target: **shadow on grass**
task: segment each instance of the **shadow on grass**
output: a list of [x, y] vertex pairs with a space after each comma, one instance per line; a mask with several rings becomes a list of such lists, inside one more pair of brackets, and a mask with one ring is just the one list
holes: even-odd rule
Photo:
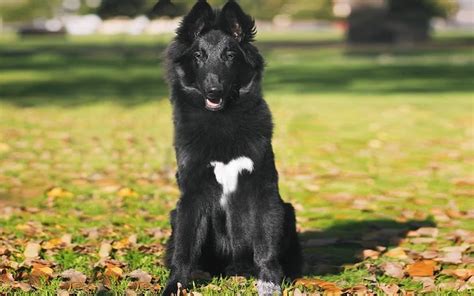
[[362, 252], [365, 248], [374, 250], [378, 247], [393, 247], [398, 246], [410, 230], [414, 230], [420, 227], [434, 227], [435, 223], [431, 220], [415, 221], [410, 221], [403, 223], [390, 220], [369, 220], [367, 221], [346, 221], [319, 232], [311, 231], [300, 233], [300, 239], [302, 243], [306, 267], [304, 274], [308, 276], [311, 275], [320, 275], [335, 274], [341, 272], [344, 266], [357, 263], [363, 261]]
[[[168, 90], [163, 77], [163, 58], [164, 44], [142, 44], [110, 43], [100, 44], [60, 43], [50, 44], [46, 41], [29, 44], [21, 43], [12, 47], [0, 47], [0, 71], [3, 82], [0, 81], [0, 100], [19, 106], [59, 105], [64, 107], [106, 101], [110, 101], [125, 105], [134, 105], [167, 98]], [[341, 44], [335, 47], [321, 43], [304, 43], [305, 47], [297, 42], [285, 43], [261, 42], [264, 56], [277, 49], [283, 49], [283, 55], [276, 51], [269, 59], [264, 82], [264, 91], [303, 94], [336, 93], [361, 94], [434, 93], [457, 92], [474, 92], [474, 85], [470, 81], [474, 74], [471, 57], [464, 47], [457, 48], [416, 48], [397, 50], [374, 48], [346, 48]], [[291, 62], [286, 62], [284, 54], [289, 52], [292, 56]]]

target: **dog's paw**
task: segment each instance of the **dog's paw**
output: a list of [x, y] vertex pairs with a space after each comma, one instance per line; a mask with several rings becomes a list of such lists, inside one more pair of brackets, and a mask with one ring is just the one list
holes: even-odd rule
[[[162, 296], [173, 296], [182, 295], [181, 291], [184, 289], [184, 288], [180, 282], [175, 281], [172, 281], [168, 282], [165, 288], [162, 293]], [[177, 292], [179, 291], [180, 293]]]
[[270, 296], [281, 295], [281, 286], [272, 282], [268, 282], [259, 280], [257, 282], [257, 287], [258, 295], [261, 296]]

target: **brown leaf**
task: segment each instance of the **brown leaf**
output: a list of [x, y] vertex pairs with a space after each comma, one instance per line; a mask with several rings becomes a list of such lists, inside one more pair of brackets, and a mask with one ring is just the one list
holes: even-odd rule
[[112, 247], [110, 243], [108, 242], [102, 242], [99, 251], [99, 257], [102, 258], [107, 258], [109, 256], [112, 249]]
[[63, 281], [60, 286], [63, 289], [69, 290], [72, 289], [78, 289], [83, 288], [87, 285], [86, 284], [87, 277], [82, 273], [73, 269], [68, 269], [61, 273], [60, 276], [63, 280]]
[[56, 249], [60, 249], [69, 246], [71, 243], [72, 237], [70, 234], [66, 234], [61, 237], [52, 239], [42, 244], [43, 249], [49, 250]]
[[364, 249], [362, 253], [364, 259], [370, 258], [373, 259], [377, 259], [379, 257], [380, 253], [381, 252], [369, 249]]
[[332, 295], [338, 295], [342, 294], [342, 290], [334, 283], [328, 282], [318, 279], [310, 278], [312, 279], [304, 278], [300, 278], [295, 280], [295, 284], [296, 286], [300, 285], [309, 288], [314, 288], [318, 287], [324, 289], [325, 293], [329, 293]]
[[390, 262], [386, 262], [381, 265], [381, 267], [382, 269], [386, 275], [396, 278], [401, 279], [405, 276], [404, 275], [403, 267], [401, 264], [397, 263]]
[[465, 280], [469, 279], [469, 278], [474, 276], [474, 269], [464, 269], [460, 268], [462, 269], [445, 269], [440, 273], [443, 274], [454, 276], [460, 279]]
[[406, 271], [411, 277], [420, 277], [433, 276], [436, 268], [436, 262], [432, 260], [422, 260], [424, 261], [419, 261], [414, 263], [407, 266]]
[[439, 253], [437, 251], [431, 250], [426, 250], [428, 251], [421, 252], [419, 255], [424, 259], [433, 259], [439, 256]]
[[15, 280], [12, 275], [11, 273], [6, 271], [7, 270], [0, 270], [0, 283], [5, 284], [10, 284], [16, 281]]
[[29, 280], [30, 284], [34, 286], [38, 286], [44, 281], [48, 280], [53, 277], [53, 272], [54, 272], [52, 268], [46, 265], [35, 263], [33, 263], [33, 267], [29, 276]]
[[409, 257], [407, 255], [403, 248], [399, 247], [396, 247], [396, 248], [390, 250], [385, 253], [384, 255], [388, 257], [399, 259], [405, 259]]
[[139, 270], [135, 270], [128, 274], [128, 277], [133, 281], [129, 283], [128, 287], [135, 290], [140, 289], [148, 289], [152, 286], [151, 283], [152, 277], [146, 272], [142, 270], [138, 269]]
[[439, 232], [438, 228], [430, 227], [422, 227], [418, 229], [417, 232], [420, 236], [427, 237], [432, 237], [434, 238], [438, 236]]
[[116, 241], [112, 244], [112, 248], [118, 250], [130, 248], [132, 246], [136, 244], [137, 240], [137, 235], [133, 234], [133, 235], [118, 241]]
[[107, 265], [104, 274], [106, 277], [117, 279], [122, 277], [123, 275], [123, 269], [117, 266], [113, 265]]
[[423, 289], [422, 291], [423, 293], [432, 292], [436, 289], [434, 278], [430, 277], [414, 277], [413, 280], [419, 282], [421, 282], [423, 285]]
[[436, 261], [444, 263], [453, 264], [458, 264], [462, 263], [462, 253], [460, 252], [456, 252], [456, 251], [454, 252], [450, 252], [444, 253], [442, 257], [435, 258]]
[[30, 259], [38, 257], [40, 252], [41, 248], [40, 244], [35, 242], [28, 242], [23, 253], [26, 259]]
[[379, 288], [388, 296], [398, 296], [399, 286], [395, 284], [380, 284]]

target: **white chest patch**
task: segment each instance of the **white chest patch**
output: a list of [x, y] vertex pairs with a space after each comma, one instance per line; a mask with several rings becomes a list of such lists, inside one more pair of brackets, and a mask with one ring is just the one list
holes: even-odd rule
[[214, 168], [214, 172], [217, 182], [222, 185], [223, 190], [222, 195], [220, 201], [221, 206], [226, 206], [228, 196], [232, 193], [236, 191], [238, 183], [238, 177], [241, 172], [245, 170], [251, 173], [253, 170], [253, 162], [250, 158], [242, 156], [232, 160], [229, 163], [225, 164], [222, 162], [214, 161], [210, 163]]

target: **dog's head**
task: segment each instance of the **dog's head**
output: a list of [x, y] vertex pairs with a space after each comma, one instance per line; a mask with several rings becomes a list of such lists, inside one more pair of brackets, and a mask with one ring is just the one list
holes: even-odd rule
[[230, 1], [219, 11], [214, 11], [207, 2], [202, 0], [197, 2], [188, 14], [184, 18], [179, 28], [175, 39], [168, 51], [170, 63], [168, 71], [170, 80], [184, 91], [192, 95], [189, 103], [206, 109], [210, 111], [218, 111], [227, 107], [231, 101], [236, 100], [244, 94], [251, 91], [260, 80], [263, 67], [263, 60], [258, 51], [252, 44], [256, 32], [254, 20], [244, 12], [236, 2]]

